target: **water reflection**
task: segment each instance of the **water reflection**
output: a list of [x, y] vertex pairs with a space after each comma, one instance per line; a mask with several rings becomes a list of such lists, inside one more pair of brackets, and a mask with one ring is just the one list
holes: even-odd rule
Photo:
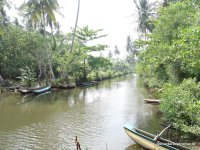
[[124, 150], [143, 150], [143, 148], [141, 148], [138, 144], [134, 144], [129, 146]]
[[134, 142], [127, 136], [123, 129], [123, 125], [128, 122], [134, 125], [134, 126], [146, 129], [149, 124], [156, 127], [149, 130], [156, 130], [158, 119], [154, 114], [157, 109], [149, 105], [145, 105], [143, 101], [144, 93], [140, 92], [144, 90], [137, 85], [137, 76], [133, 75], [104, 81], [92, 87], [83, 87], [70, 90], [65, 90], [53, 91], [39, 95], [27, 95], [25, 98], [20, 95], [14, 95], [4, 96], [5, 100], [0, 104], [0, 144], [2, 149], [71, 149], [75, 149], [74, 139], [77, 135], [83, 149], [89, 148], [94, 150], [105, 149], [126, 150], [139, 149], [138, 145], [133, 145]]

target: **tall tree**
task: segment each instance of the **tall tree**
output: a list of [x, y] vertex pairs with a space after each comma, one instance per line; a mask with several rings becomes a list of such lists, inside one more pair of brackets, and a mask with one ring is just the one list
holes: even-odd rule
[[[8, 16], [6, 14], [5, 7], [8, 6], [9, 6], [6, 0], [0, 0], [0, 35], [3, 34], [4, 30], [7, 25], [9, 21]], [[5, 85], [6, 83], [2, 76], [1, 75], [0, 73], [0, 85]]]
[[[51, 29], [52, 35], [53, 35], [53, 26], [56, 26], [57, 23], [55, 14], [60, 12], [57, 10], [59, 9], [59, 5], [57, 1], [58, 0], [26, 0], [28, 1], [24, 2], [20, 8], [24, 13], [25, 11], [24, 17], [25, 17], [27, 22], [31, 23], [31, 26], [40, 30], [41, 33], [45, 36], [46, 36], [46, 28], [48, 25]], [[49, 61], [48, 64], [51, 77], [51, 79], [55, 79], [54, 73], [52, 67], [51, 57], [51, 53], [50, 50], [47, 50], [47, 56]], [[55, 49], [55, 45], [56, 45], [55, 41], [54, 36], [53, 36], [52, 49]], [[38, 75], [41, 76], [41, 75], [42, 74]], [[41, 68], [40, 66], [39, 68]]]
[[53, 28], [53, 24], [56, 25], [57, 23], [55, 14], [58, 13], [59, 13], [59, 5], [57, 1], [58, 0], [27, 0], [21, 5], [20, 9], [23, 13], [25, 20], [26, 21], [31, 23], [36, 30], [36, 28], [40, 29], [42, 34], [45, 35], [46, 33], [46, 26], [48, 26], [51, 28]]
[[74, 43], [76, 32], [78, 21], [79, 16], [80, 4], [80, 0], [78, 0], [77, 14], [76, 18], [75, 27], [74, 28], [72, 41], [71, 48], [71, 52], [73, 49]]
[[156, 3], [155, 2], [153, 3], [149, 2], [149, 0], [138, 0], [140, 1], [133, 0], [133, 1], [136, 6], [138, 13], [138, 31], [142, 34], [140, 35], [146, 38], [146, 35], [147, 33], [152, 31], [153, 27], [150, 21], [150, 18], [154, 16], [155, 14]]
[[115, 47], [114, 53], [115, 55], [119, 55], [120, 53], [119, 49], [118, 48], [116, 44]]
[[93, 40], [101, 38], [106, 36], [105, 34], [101, 35], [99, 35], [99, 32], [103, 31], [101, 30], [103, 29], [99, 29], [95, 30], [91, 29], [87, 26], [86, 26], [82, 28], [78, 28], [76, 35], [79, 45], [79, 46], [78, 50], [80, 55], [82, 55], [83, 61], [83, 73], [84, 77], [83, 75], [84, 80], [86, 80], [87, 74], [87, 65], [88, 61], [87, 60], [90, 52], [96, 51], [100, 51], [104, 50], [107, 46], [108, 45], [104, 45], [98, 44], [93, 46], [89, 46], [86, 44], [90, 41], [94, 41]]
[[2, 34], [5, 28], [8, 24], [9, 22], [9, 18], [6, 13], [5, 8], [5, 7], [9, 7], [9, 5], [7, 1], [5, 0], [0, 0], [0, 34]]

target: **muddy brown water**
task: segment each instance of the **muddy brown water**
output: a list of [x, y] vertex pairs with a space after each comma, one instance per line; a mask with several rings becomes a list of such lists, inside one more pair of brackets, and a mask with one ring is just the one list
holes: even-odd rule
[[95, 150], [137, 150], [142, 149], [126, 135], [123, 128], [124, 124], [128, 123], [156, 134], [162, 129], [159, 124], [160, 118], [157, 114], [158, 106], [154, 106], [144, 103], [143, 100], [147, 95], [146, 90], [139, 85], [137, 75], [131, 75], [104, 81], [95, 86], [78, 88], [67, 90], [61, 90], [48, 92], [41, 95], [24, 95], [11, 93], [0, 95], [0, 149], [5, 150], [14, 150], [18, 149], [35, 150], [75, 150], [75, 136], [77, 136], [82, 149]]

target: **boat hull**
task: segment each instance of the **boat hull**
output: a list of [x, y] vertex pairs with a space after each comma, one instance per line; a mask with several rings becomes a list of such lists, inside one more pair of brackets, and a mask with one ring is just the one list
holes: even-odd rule
[[51, 89], [51, 86], [47, 86], [49, 87], [44, 87], [37, 89], [31, 90], [32, 93], [36, 93], [36, 94], [45, 92]]
[[148, 103], [160, 104], [160, 100], [156, 99], [144, 99], [145, 102]]
[[146, 149], [155, 150], [169, 150], [166, 148], [164, 148], [160, 146], [145, 139], [137, 135], [126, 129], [125, 130], [125, 131], [130, 138], [135, 142], [141, 146]]
[[31, 93], [31, 90], [23, 89], [19, 89], [18, 91], [22, 94], [26, 94]]
[[77, 85], [81, 87], [92, 86], [96, 84], [92, 82], [91, 82], [84, 82], [77, 84]]
[[130, 138], [134, 141], [141, 146], [146, 149], [155, 150], [191, 150], [188, 148], [183, 146], [168, 140], [159, 137], [155, 143], [154, 137], [155, 139], [156, 135], [154, 135], [145, 131], [135, 128], [129, 125], [125, 125], [124, 128], [125, 131]]

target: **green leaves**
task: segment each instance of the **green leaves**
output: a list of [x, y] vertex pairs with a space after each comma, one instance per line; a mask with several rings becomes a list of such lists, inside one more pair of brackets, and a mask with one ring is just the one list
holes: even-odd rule
[[45, 26], [50, 26], [51, 30], [53, 27], [53, 23], [55, 27], [57, 23], [56, 20], [55, 13], [58, 12], [59, 6], [58, 2], [55, 0], [28, 0], [28, 1], [23, 3], [20, 8], [20, 9], [23, 14], [24, 18], [27, 23], [31, 23], [31, 26], [36, 28], [41, 29], [44, 31], [42, 32], [46, 32], [45, 30]]
[[[199, 9], [198, 9], [192, 4], [188, 2], [178, 2], [160, 10], [160, 14], [159, 18], [155, 22], [155, 28], [153, 31], [147, 44], [148, 45], [145, 51], [139, 55], [140, 61], [140, 65], [142, 69], [151, 71], [151, 73], [146, 73], [151, 77], [155, 77], [159, 80], [168, 79], [169, 82], [179, 83], [185, 76], [198, 76], [200, 71], [199, 56], [200, 56], [199, 45], [199, 41], [200, 37], [199, 32], [199, 28], [197, 23], [199, 19], [198, 14]], [[165, 76], [164, 78], [158, 74], [161, 74]], [[165, 66], [161, 69], [160, 66]], [[161, 73], [166, 72], [165, 75]], [[148, 69], [144, 69], [145, 67]]]
[[21, 83], [24, 85], [29, 86], [27, 87], [31, 87], [34, 82], [36, 79], [35, 80], [36, 76], [36, 75], [34, 71], [35, 70], [32, 70], [28, 67], [24, 67], [26, 68], [22, 68], [20, 69], [21, 75], [18, 77], [16, 78], [21, 79]]
[[166, 118], [168, 120], [177, 128], [187, 133], [191, 133], [196, 135], [200, 135], [200, 130], [197, 128], [200, 124], [200, 115], [199, 117], [200, 111], [200, 83], [196, 83], [196, 79], [188, 79], [183, 81], [179, 86], [167, 85], [165, 87], [162, 96], [161, 107], [160, 105], [161, 110]]
[[[199, 13], [200, 12], [199, 5], [195, 5], [192, 1], [189, 0], [187, 1], [172, 3], [168, 6], [160, 9], [159, 12], [159, 16], [154, 23], [155, 27], [150, 37], [149, 41], [145, 43], [146, 47], [144, 51], [139, 55], [140, 60], [137, 69], [140, 74], [147, 80], [146, 82], [150, 87], [155, 88], [160, 88], [165, 89], [161, 97], [162, 101], [160, 106], [165, 118], [169, 121], [173, 123], [174, 127], [183, 131], [184, 132], [197, 135], [200, 135], [200, 131], [198, 127], [200, 126], [200, 101], [200, 83], [197, 82], [200, 81], [200, 34], [200, 29], [199, 24], [200, 20]], [[196, 77], [196, 80], [186, 78], [193, 78]]]

